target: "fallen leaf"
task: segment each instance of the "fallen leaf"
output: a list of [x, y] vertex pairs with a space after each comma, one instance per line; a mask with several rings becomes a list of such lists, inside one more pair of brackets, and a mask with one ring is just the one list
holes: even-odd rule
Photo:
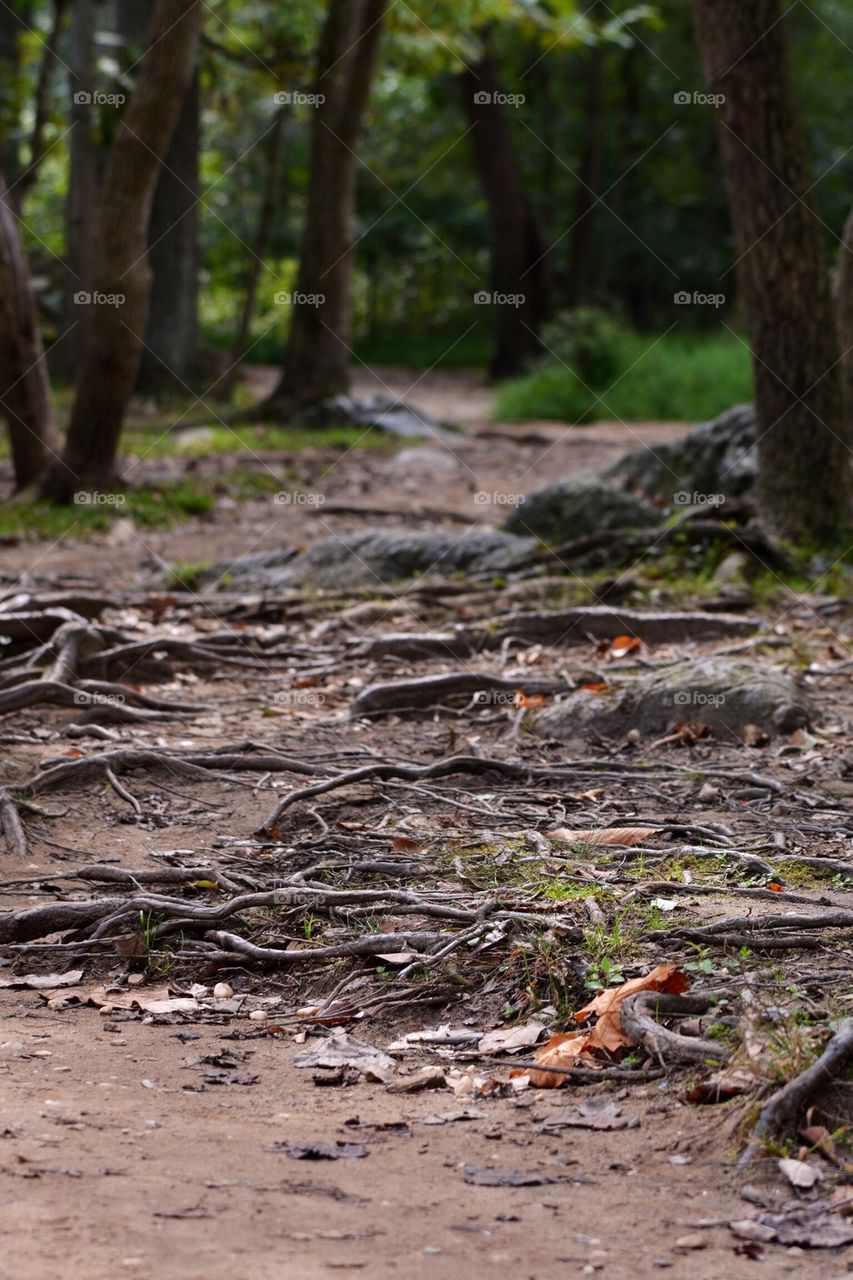
[[111, 991], [103, 985], [89, 991], [86, 1000], [97, 1007], [108, 1007], [126, 1011], [135, 1008], [154, 1014], [166, 1014], [176, 1012], [193, 1012], [199, 1009], [198, 1001], [190, 997], [172, 997], [168, 986], [150, 989], [143, 993], [131, 992], [121, 989]]
[[550, 838], [572, 843], [584, 843], [594, 845], [632, 845], [640, 843], [659, 833], [661, 828], [639, 827], [612, 827], [595, 830], [578, 830], [559, 828], [547, 833]]
[[540, 1038], [544, 1028], [543, 1024], [536, 1022], [531, 1022], [527, 1024], [510, 1028], [497, 1029], [485, 1034], [479, 1042], [477, 1047], [479, 1052], [485, 1054], [500, 1052], [511, 1052], [518, 1049], [528, 1048], [536, 1044]]
[[623, 1047], [633, 1046], [634, 1042], [621, 1028], [621, 1007], [625, 998], [643, 991], [654, 991], [680, 995], [690, 987], [690, 978], [673, 963], [665, 963], [658, 966], [645, 976], [628, 981], [617, 988], [606, 989], [600, 992], [590, 1004], [575, 1014], [576, 1021], [581, 1021], [594, 1013], [599, 1018], [589, 1036], [589, 1048], [600, 1048], [612, 1053]]
[[839, 1163], [838, 1157], [833, 1139], [827, 1128], [821, 1125], [810, 1125], [801, 1130], [801, 1135], [811, 1148], [818, 1151], [833, 1163]]
[[353, 1067], [369, 1078], [385, 1083], [395, 1074], [396, 1067], [392, 1058], [376, 1047], [356, 1040], [343, 1033], [328, 1038], [317, 1044], [299, 1052], [292, 1061], [295, 1068], [317, 1068], [332, 1069], [342, 1067]]
[[822, 1179], [823, 1174], [820, 1168], [807, 1162], [789, 1158], [781, 1158], [777, 1163], [779, 1169], [793, 1186], [803, 1189], [809, 1189]]
[[621, 635], [613, 639], [610, 643], [610, 654], [615, 658], [620, 658], [628, 654], [639, 651], [642, 647], [642, 642], [638, 637], [634, 636]]
[[73, 986], [81, 981], [83, 974], [83, 970], [72, 970], [64, 973], [16, 975], [0, 978], [0, 988], [24, 988], [34, 990], [53, 990]]
[[392, 842], [392, 850], [395, 852], [420, 852], [425, 846], [425, 842], [420, 840], [405, 836], [397, 836]]
[[580, 684], [579, 689], [595, 693], [603, 693], [609, 690], [609, 685], [605, 682], [588, 682]]
[[772, 881], [768, 883], [767, 887], [770, 891], [780, 893], [784, 893], [784, 886], [776, 881]]

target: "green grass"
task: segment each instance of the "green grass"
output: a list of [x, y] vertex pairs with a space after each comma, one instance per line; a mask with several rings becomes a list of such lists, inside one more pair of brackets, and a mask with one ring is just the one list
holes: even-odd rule
[[598, 420], [704, 421], [713, 418], [734, 404], [751, 399], [752, 391], [749, 350], [732, 337], [713, 338], [672, 334], [657, 341], [648, 336], [629, 334], [620, 340], [616, 375], [607, 386], [587, 389], [566, 365], [549, 359], [525, 377], [506, 383], [497, 394], [496, 414], [499, 419], [513, 421], [541, 419], [580, 423]]

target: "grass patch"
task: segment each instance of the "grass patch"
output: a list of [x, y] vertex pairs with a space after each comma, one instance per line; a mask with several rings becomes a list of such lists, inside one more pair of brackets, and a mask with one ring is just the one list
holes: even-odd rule
[[649, 336], [626, 333], [618, 338], [614, 356], [616, 375], [601, 385], [586, 387], [571, 369], [551, 358], [523, 378], [506, 383], [497, 396], [496, 415], [501, 420], [516, 421], [534, 419], [558, 420], [578, 424], [596, 420], [654, 420], [703, 421], [715, 417], [734, 404], [751, 399], [752, 387], [749, 352], [744, 345], [732, 337], [705, 337], [670, 334], [656, 342]]

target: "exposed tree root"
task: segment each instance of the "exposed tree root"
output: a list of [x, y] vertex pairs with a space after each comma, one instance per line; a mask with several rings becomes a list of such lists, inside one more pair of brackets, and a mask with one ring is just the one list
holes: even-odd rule
[[843, 1021], [816, 1062], [775, 1092], [763, 1106], [751, 1140], [738, 1162], [738, 1167], [746, 1167], [764, 1148], [765, 1144], [793, 1127], [810, 1101], [836, 1078], [846, 1072], [853, 1062], [853, 1017]]
[[679, 996], [646, 991], [626, 998], [621, 1005], [620, 1017], [623, 1030], [663, 1066], [672, 1063], [723, 1061], [729, 1057], [729, 1050], [719, 1042], [679, 1035], [659, 1025], [653, 1014], [697, 1015], [705, 1013], [713, 1004], [712, 998], [705, 996]]

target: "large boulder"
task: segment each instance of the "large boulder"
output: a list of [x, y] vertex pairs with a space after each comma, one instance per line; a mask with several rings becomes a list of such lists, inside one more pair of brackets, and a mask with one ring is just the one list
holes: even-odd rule
[[648, 503], [609, 482], [605, 482], [596, 472], [584, 472], [576, 476], [558, 481], [534, 492], [516, 507], [504, 526], [508, 532], [535, 537], [552, 546], [584, 537], [593, 532], [654, 526], [661, 521], [661, 513]]
[[462, 535], [452, 532], [407, 533], [402, 531], [369, 531], [342, 535], [318, 543], [301, 553], [292, 549], [246, 556], [227, 566], [215, 566], [201, 576], [201, 587], [220, 581], [225, 573], [229, 590], [267, 591], [306, 585], [324, 589], [375, 587], [424, 575], [451, 576], [456, 573], [473, 576], [503, 574], [527, 562], [538, 546], [535, 541], [497, 532], [472, 530]]
[[577, 540], [592, 532], [650, 527], [662, 521], [661, 505], [682, 508], [695, 505], [721, 506], [723, 502], [750, 496], [757, 474], [755, 414], [751, 404], [736, 407], [674, 442], [636, 449], [602, 471], [589, 471], [554, 482], [530, 494], [503, 526], [510, 532], [534, 536], [552, 545]]
[[625, 681], [604, 692], [579, 690], [535, 716], [535, 733], [564, 741], [582, 738], [589, 732], [620, 737], [635, 728], [644, 736], [664, 736], [678, 721], [709, 724], [718, 738], [735, 739], [746, 724], [756, 725], [770, 735], [787, 733], [811, 723], [812, 711], [808, 699], [793, 678], [776, 667], [740, 662], [699, 658]]
[[707, 503], [715, 494], [729, 501], [747, 496], [754, 487], [757, 473], [756, 424], [754, 408], [749, 404], [732, 408], [716, 419], [698, 427], [688, 435], [670, 443], [633, 451], [605, 470], [602, 479], [623, 489], [653, 498], [664, 499], [668, 505], [686, 505], [685, 496], [693, 503]]

